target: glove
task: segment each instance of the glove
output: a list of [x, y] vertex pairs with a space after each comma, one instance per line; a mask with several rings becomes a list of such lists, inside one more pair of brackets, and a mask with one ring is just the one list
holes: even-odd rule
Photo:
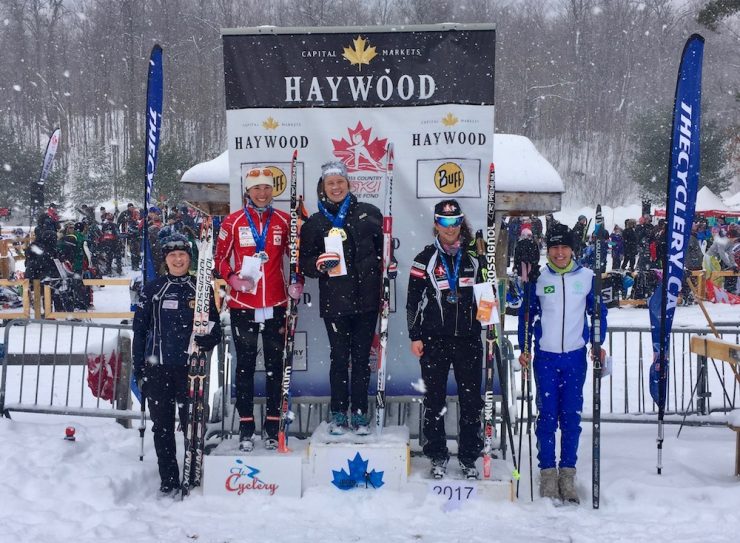
[[316, 267], [319, 272], [324, 273], [338, 265], [340, 260], [338, 254], [334, 252], [325, 252], [318, 256], [316, 263]]
[[249, 292], [253, 290], [255, 286], [255, 283], [253, 279], [249, 277], [243, 278], [238, 275], [234, 273], [228, 279], [228, 283], [230, 287], [236, 291], [241, 292]]
[[142, 397], [146, 396], [145, 390], [146, 378], [143, 366], [142, 368], [134, 368], [134, 379]]
[[194, 341], [198, 347], [205, 351], [212, 350], [219, 343], [219, 339], [214, 337], [210, 334], [200, 334], [194, 336]]

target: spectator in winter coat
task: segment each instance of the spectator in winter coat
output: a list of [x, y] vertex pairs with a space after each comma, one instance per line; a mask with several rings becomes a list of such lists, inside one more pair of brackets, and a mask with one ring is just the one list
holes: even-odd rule
[[533, 239], [539, 248], [541, 244], [543, 233], [543, 225], [541, 220], [539, 217], [532, 215], [530, 218], [531, 224], [531, 228]]
[[445, 475], [449, 458], [444, 420], [448, 374], [452, 365], [457, 385], [460, 412], [458, 458], [465, 478], [478, 479], [478, 473], [475, 464], [483, 445], [480, 435], [482, 360], [481, 326], [476, 319], [477, 308], [472, 288], [479, 276], [479, 263], [474, 252], [468, 250], [473, 238], [457, 200], [445, 200], [435, 205], [435, 241], [416, 256], [411, 266], [406, 307], [412, 355], [420, 358], [422, 380], [425, 384], [423, 433], [426, 439], [423, 452], [431, 461], [431, 475], [438, 479]]
[[516, 244], [520, 236], [521, 228], [521, 220], [517, 217], [510, 217], [507, 225], [508, 237], [507, 250], [507, 254], [508, 262], [510, 262], [514, 255]]
[[330, 345], [331, 422], [328, 430], [333, 434], [342, 434], [348, 430], [347, 411], [351, 404], [351, 426], [357, 434], [368, 434], [368, 388], [370, 376], [369, 357], [380, 305], [381, 269], [383, 240], [382, 229], [382, 214], [377, 207], [357, 200], [351, 192], [346, 166], [341, 162], [330, 162], [322, 165], [322, 173], [317, 189], [319, 211], [306, 221], [301, 230], [300, 268], [306, 276], [319, 279], [320, 313], [326, 327]]
[[625, 228], [623, 232], [624, 248], [624, 259], [622, 266], [626, 271], [628, 268], [631, 272], [635, 270], [635, 263], [639, 246], [637, 234], [635, 230], [635, 223], [634, 219], [629, 219], [625, 221]]
[[[236, 407], [239, 412], [240, 451], [248, 452], [254, 449], [255, 422], [253, 410], [254, 376], [258, 351], [258, 339], [261, 334], [266, 376], [266, 416], [261, 425], [263, 446], [269, 450], [277, 449], [279, 428], [283, 354], [287, 303], [288, 299], [283, 272], [283, 258], [288, 252], [290, 219], [287, 214], [272, 207], [273, 189], [273, 172], [265, 167], [249, 170], [245, 176], [246, 204], [244, 208], [227, 216], [221, 224], [215, 256], [215, 267], [231, 288], [228, 302], [233, 337], [236, 349]], [[301, 296], [302, 284], [291, 285], [291, 294], [296, 300]], [[242, 267], [245, 260], [254, 266], [252, 272]]]
[[612, 269], [615, 270], [621, 269], [622, 265], [622, 257], [624, 254], [624, 240], [621, 228], [615, 224], [613, 232], [610, 237], [609, 245], [612, 251]]
[[175, 426], [175, 410], [177, 405], [182, 429], [187, 428], [189, 400], [187, 394], [189, 349], [212, 350], [221, 340], [221, 326], [212, 291], [209, 309], [209, 333], [192, 337], [196, 291], [196, 278], [188, 274], [191, 256], [190, 244], [184, 236], [176, 235], [163, 240], [161, 251], [167, 270], [166, 274], [146, 284], [136, 308], [133, 326], [134, 336], [132, 350], [134, 376], [144, 397], [148, 400], [148, 406], [153, 425], [152, 430], [161, 482], [160, 494], [171, 495], [180, 488], [180, 473], [176, 457]]
[[703, 261], [703, 253], [701, 249], [701, 245], [697, 237], [699, 227], [697, 223], [692, 223], [692, 231], [689, 238], [685, 261], [685, 268], [683, 277], [682, 292], [682, 305], [693, 305], [694, 301], [693, 292], [689, 285], [688, 281], [694, 281], [691, 272], [701, 270]]
[[[593, 272], [576, 264], [573, 259], [573, 233], [563, 225], [549, 230], [547, 240], [548, 263], [542, 267], [537, 281], [528, 285], [532, 290], [529, 309], [522, 304], [519, 311], [519, 344], [524, 347], [518, 361], [526, 368], [531, 362], [530, 350], [531, 332], [534, 331], [534, 359], [533, 366], [537, 389], [538, 418], [536, 428], [540, 474], [540, 496], [578, 503], [579, 499], [574, 482], [578, 449], [584, 386], [587, 368], [586, 343], [595, 339], [585, 317], [594, 315]], [[600, 309], [602, 342], [606, 334], [606, 308], [602, 303]], [[556, 458], [556, 431], [560, 427], [560, 462]], [[601, 353], [591, 354], [604, 359], [603, 348]]]
[[583, 251], [586, 245], [588, 223], [585, 215], [580, 215], [572, 230], [574, 253], [574, 257], [577, 261], [582, 257]]

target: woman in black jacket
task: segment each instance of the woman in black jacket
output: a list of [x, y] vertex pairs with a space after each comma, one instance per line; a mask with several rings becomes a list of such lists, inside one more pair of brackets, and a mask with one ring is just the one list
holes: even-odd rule
[[458, 457], [465, 478], [478, 479], [478, 472], [475, 463], [480, 454], [483, 444], [480, 434], [482, 370], [481, 363], [483, 354], [480, 322], [476, 320], [477, 312], [473, 286], [479, 276], [479, 261], [469, 250], [473, 238], [457, 200], [445, 200], [435, 205], [435, 241], [415, 257], [410, 272], [406, 309], [411, 351], [420, 361], [422, 378], [425, 384], [423, 433], [427, 440], [422, 452], [431, 460], [431, 476], [441, 479], [446, 473], [449, 456], [444, 420], [448, 374], [452, 365], [457, 385], [460, 415]]
[[[326, 325], [331, 351], [330, 357], [331, 417], [329, 432], [340, 436], [349, 428], [347, 412], [351, 402], [351, 426], [358, 435], [369, 434], [368, 417], [368, 387], [370, 378], [369, 355], [379, 310], [381, 286], [382, 240], [382, 215], [378, 208], [370, 204], [360, 202], [351, 194], [346, 167], [342, 162], [330, 162], [322, 166], [322, 174], [317, 187], [319, 212], [312, 215], [301, 228], [300, 268], [304, 275], [319, 280], [320, 315]], [[344, 268], [338, 251], [326, 250], [325, 237], [341, 238]], [[350, 379], [349, 372], [350, 364], [353, 371]], [[341, 273], [346, 266], [346, 274]]]

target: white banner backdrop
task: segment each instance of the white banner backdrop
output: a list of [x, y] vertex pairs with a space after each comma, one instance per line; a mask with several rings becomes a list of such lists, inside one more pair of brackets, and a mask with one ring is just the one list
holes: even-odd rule
[[[440, 200], [453, 197], [459, 201], [473, 230], [484, 228], [488, 166], [492, 160], [494, 115], [493, 74], [495, 32], [491, 27], [456, 26], [454, 31], [435, 27], [411, 28], [401, 31], [354, 29], [304, 29], [260, 29], [224, 32], [224, 46], [228, 144], [232, 185], [242, 187], [244, 171], [256, 166], [272, 168], [275, 175], [275, 207], [288, 211], [290, 158], [294, 149], [298, 149], [298, 193], [304, 195], [308, 213], [317, 212], [316, 188], [322, 162], [341, 159], [349, 168], [352, 191], [359, 200], [374, 204], [384, 212], [386, 180], [386, 145], [393, 142], [395, 153], [393, 192], [394, 245], [399, 267], [398, 278], [392, 285], [386, 393], [391, 396], [420, 394], [412, 385], [420, 379], [418, 361], [410, 354], [405, 315], [405, 303], [409, 269], [414, 256], [433, 241], [433, 205]], [[326, 331], [318, 313], [318, 285], [309, 278], [299, 311], [298, 330], [306, 333], [305, 368], [293, 371], [293, 396], [328, 396], [329, 351]], [[241, 209], [243, 191], [232, 190], [231, 210]], [[449, 394], [455, 393], [454, 383], [450, 383]], [[374, 393], [375, 381], [372, 377], [370, 393]]]

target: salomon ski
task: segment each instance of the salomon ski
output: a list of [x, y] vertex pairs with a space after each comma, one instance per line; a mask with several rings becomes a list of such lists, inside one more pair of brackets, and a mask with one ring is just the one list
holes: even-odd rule
[[597, 205], [596, 209], [595, 230], [594, 265], [594, 304], [592, 320], [593, 328], [593, 342], [592, 346], [593, 360], [593, 430], [592, 453], [592, 497], [594, 510], [599, 508], [600, 488], [600, 412], [601, 406], [600, 389], [602, 368], [600, 339], [601, 335], [601, 316], [602, 282], [601, 264], [603, 259], [601, 238], [604, 234], [604, 224], [601, 206]]

